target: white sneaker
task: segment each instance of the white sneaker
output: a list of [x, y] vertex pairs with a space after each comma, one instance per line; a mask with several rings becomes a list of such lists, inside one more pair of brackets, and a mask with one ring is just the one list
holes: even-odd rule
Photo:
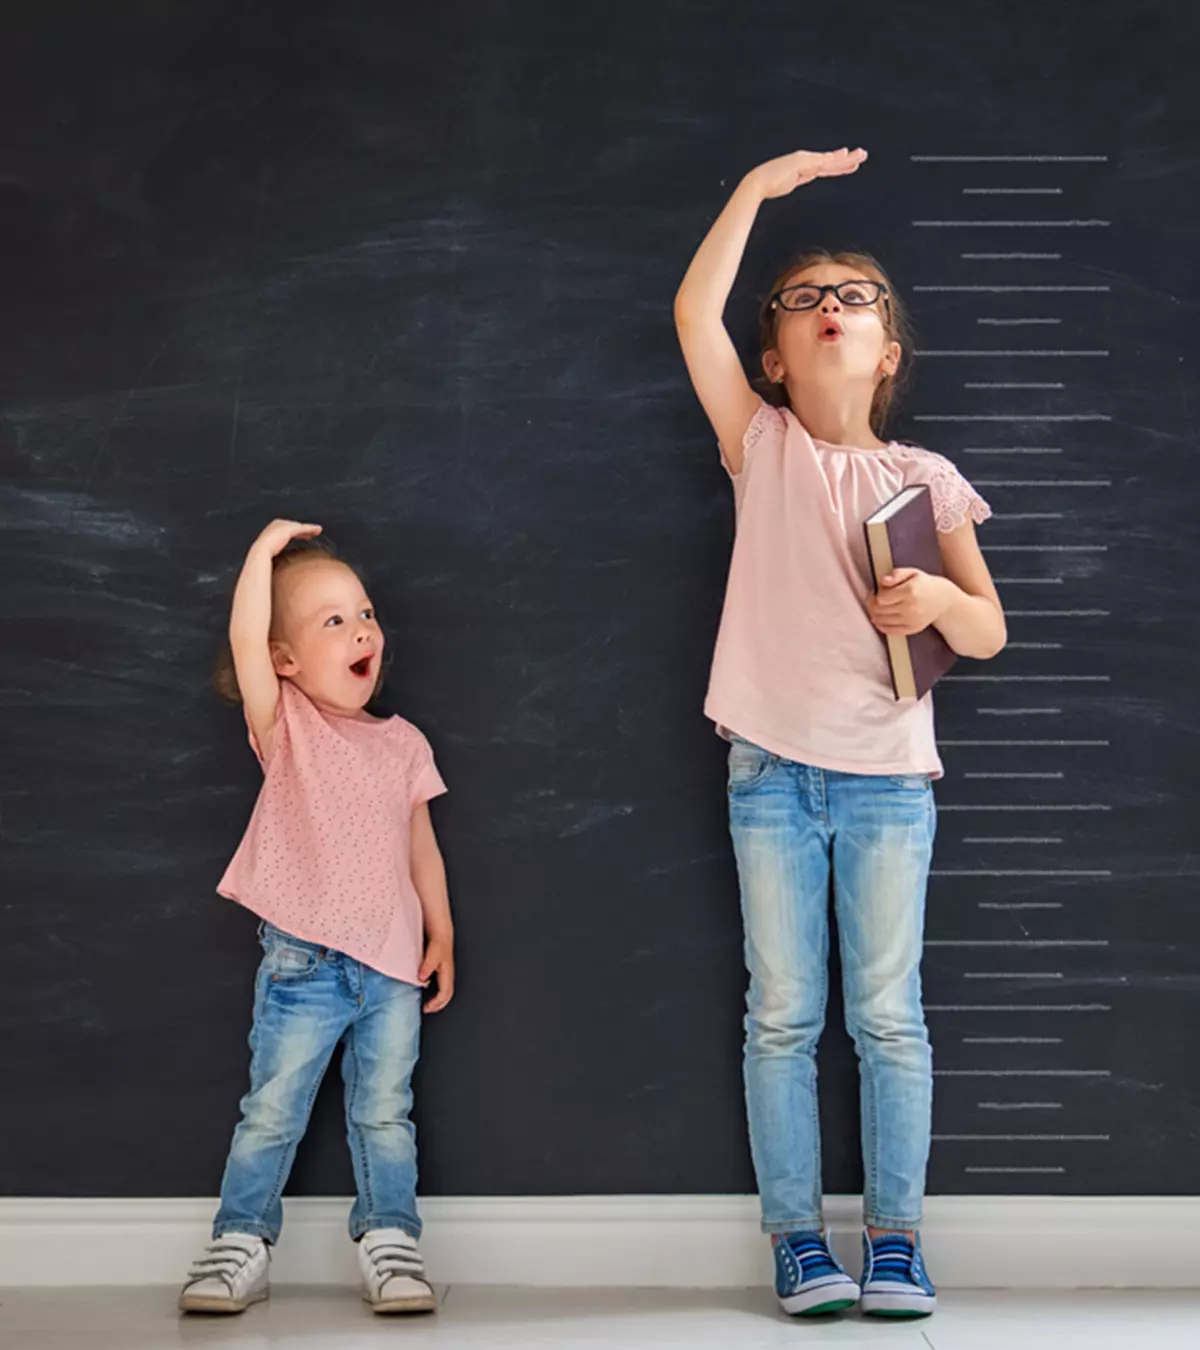
[[363, 1298], [376, 1313], [411, 1313], [437, 1311], [437, 1300], [434, 1291], [424, 1277], [424, 1265], [415, 1240], [401, 1228], [382, 1228], [368, 1231], [357, 1244], [359, 1265], [363, 1280]]
[[214, 1241], [193, 1264], [179, 1298], [178, 1308], [183, 1312], [240, 1313], [254, 1303], [269, 1298], [269, 1248], [261, 1238], [249, 1234], [229, 1233]]

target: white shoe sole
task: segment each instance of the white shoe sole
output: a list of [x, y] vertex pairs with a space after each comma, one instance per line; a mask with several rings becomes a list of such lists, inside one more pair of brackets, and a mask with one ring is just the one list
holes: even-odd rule
[[864, 1316], [908, 1317], [921, 1317], [930, 1315], [935, 1311], [937, 1304], [937, 1297], [918, 1293], [911, 1294], [898, 1292], [876, 1293], [864, 1292], [861, 1301], [861, 1310]]
[[817, 1315], [827, 1312], [831, 1313], [847, 1310], [859, 1301], [860, 1291], [857, 1285], [841, 1282], [810, 1289], [779, 1299], [782, 1309], [790, 1315]]
[[181, 1294], [178, 1303], [179, 1311], [191, 1313], [226, 1314], [239, 1314], [254, 1304], [265, 1301], [269, 1298], [269, 1287], [264, 1287], [241, 1299], [223, 1298], [212, 1296]]
[[364, 1291], [362, 1297], [374, 1313], [384, 1315], [429, 1313], [438, 1311], [438, 1304], [436, 1294], [414, 1295], [401, 1298], [386, 1299], [375, 1301]]

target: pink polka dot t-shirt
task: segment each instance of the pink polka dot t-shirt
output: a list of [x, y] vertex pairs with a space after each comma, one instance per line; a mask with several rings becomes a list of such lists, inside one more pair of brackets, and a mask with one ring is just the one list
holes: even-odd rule
[[404, 719], [355, 718], [324, 714], [289, 679], [281, 679], [278, 716], [260, 793], [245, 835], [217, 890], [293, 936], [338, 950], [391, 977], [416, 984], [423, 953], [423, 918], [410, 867], [410, 827], [413, 810], [446, 790], [424, 735]]

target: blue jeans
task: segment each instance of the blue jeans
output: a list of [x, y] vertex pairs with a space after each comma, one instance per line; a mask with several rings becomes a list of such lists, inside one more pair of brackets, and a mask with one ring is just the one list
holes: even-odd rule
[[349, 1223], [352, 1239], [378, 1227], [397, 1227], [419, 1238], [415, 1130], [409, 1118], [412, 1103], [411, 1078], [418, 1054], [423, 992], [420, 987], [390, 978], [337, 951], [297, 939], [268, 924], [261, 925], [264, 954], [256, 979], [251, 1048], [250, 1092], [241, 1101], [242, 1119], [235, 1130], [221, 1188], [221, 1204], [213, 1226], [214, 1239], [230, 1232], [252, 1233], [274, 1244], [282, 1226], [281, 1196], [320, 1084], [338, 1043], [342, 1042], [347, 1128], [357, 1192]]
[[839, 932], [846, 1025], [859, 1055], [865, 1222], [875, 1227], [909, 1229], [920, 1223], [931, 1128], [932, 1058], [921, 1003], [920, 977], [926, 886], [936, 822], [931, 784], [925, 775], [869, 776], [827, 771], [790, 761], [735, 738], [729, 756], [730, 821], [739, 874], [749, 981], [744, 1070], [751, 1148], [761, 1198], [763, 1231], [776, 1234], [820, 1227], [822, 1198], [816, 1050], [825, 1021], [829, 948], [828, 908], [831, 878]]

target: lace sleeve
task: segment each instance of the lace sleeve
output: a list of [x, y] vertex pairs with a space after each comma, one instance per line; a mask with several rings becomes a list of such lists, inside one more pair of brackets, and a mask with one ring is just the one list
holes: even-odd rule
[[[745, 463], [748, 463], [755, 449], [763, 442], [777, 436], [781, 438], [786, 434], [786, 420], [781, 409], [762, 402], [745, 430], [742, 446]], [[723, 447], [719, 447], [723, 464], [728, 472], [733, 473]]]
[[927, 460], [928, 472], [921, 477], [929, 484], [937, 530], [947, 534], [970, 521], [979, 526], [992, 515], [992, 509], [952, 463], [940, 456], [930, 454]]

